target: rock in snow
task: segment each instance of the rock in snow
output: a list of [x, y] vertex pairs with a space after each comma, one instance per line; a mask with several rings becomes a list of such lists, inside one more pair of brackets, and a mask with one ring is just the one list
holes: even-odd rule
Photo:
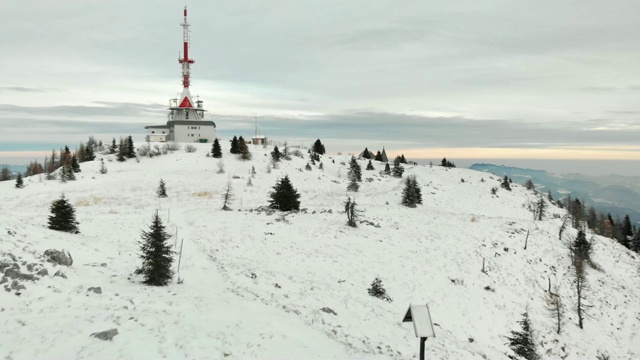
[[111, 329], [104, 331], [93, 333], [89, 336], [93, 337], [106, 341], [111, 341], [117, 334], [118, 336], [118, 330], [114, 328], [115, 329]]
[[61, 265], [67, 266], [71, 266], [73, 263], [73, 259], [68, 251], [63, 249], [61, 251], [53, 249], [49, 249], [44, 252], [44, 255], [47, 259], [47, 261]]

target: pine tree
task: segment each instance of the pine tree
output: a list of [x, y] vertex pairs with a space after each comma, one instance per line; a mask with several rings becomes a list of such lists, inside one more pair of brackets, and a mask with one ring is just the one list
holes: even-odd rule
[[213, 143], [211, 153], [213, 158], [221, 158], [222, 156], [222, 152], [220, 144], [218, 139], [216, 138]]
[[634, 237], [631, 239], [630, 244], [630, 248], [631, 250], [636, 252], [640, 252], [640, 230], [637, 230], [635, 233]]
[[531, 179], [527, 179], [526, 183], [525, 181], [525, 186], [527, 190], [535, 190], [535, 185]]
[[501, 187], [509, 191], [511, 191], [511, 188], [509, 179], [506, 174], [501, 183]]
[[391, 169], [390, 168], [389, 163], [385, 163], [385, 166], [384, 173], [388, 175], [391, 173]]
[[546, 208], [547, 206], [544, 197], [540, 196], [539, 195], [536, 205], [536, 216], [538, 221], [541, 221], [543, 217], [546, 213]]
[[279, 180], [273, 188], [273, 190], [270, 194], [269, 207], [275, 209], [282, 211], [299, 210], [300, 204], [300, 200], [299, 202], [300, 195], [292, 185], [287, 175], [285, 177]]
[[372, 158], [372, 154], [368, 151], [368, 147], [367, 149], [366, 147], [362, 154], [362, 158], [366, 159], [370, 159]]
[[375, 156], [374, 160], [382, 162], [383, 160], [382, 155], [380, 151], [377, 151], [376, 155]]
[[277, 145], [275, 145], [273, 151], [271, 152], [271, 156], [273, 161], [276, 162], [280, 161], [280, 159], [282, 155], [279, 150]]
[[347, 191], [357, 192], [358, 191], [360, 186], [355, 178], [356, 177], [350, 177], [350, 181], [347, 187]]
[[348, 173], [348, 178], [352, 181], [362, 182], [362, 175], [361, 168], [356, 159], [355, 156], [352, 156], [350, 161], [350, 165]]
[[252, 156], [251, 152], [250, 152], [248, 147], [241, 135], [238, 141], [240, 152], [240, 159], [245, 160], [251, 160]]
[[119, 147], [118, 145], [117, 161], [122, 162], [126, 161], [125, 155], [126, 153], [126, 147], [123, 138], [120, 138]]
[[116, 154], [118, 148], [117, 147], [115, 138], [113, 138], [112, 141], [112, 143], [109, 149], [109, 154]]
[[78, 226], [79, 224], [76, 220], [75, 215], [75, 211], [72, 205], [66, 199], [63, 194], [60, 199], [56, 200], [52, 203], [50, 208], [51, 214], [48, 221], [48, 228], [53, 230], [72, 233], [75, 234], [79, 233]]
[[551, 204], [552, 203], [553, 203], [554, 200], [550, 189], [548, 191], [547, 198]]
[[61, 182], [74, 181], [76, 180], [74, 173], [70, 165], [64, 165], [60, 171], [60, 180]]
[[230, 153], [235, 154], [240, 154], [240, 149], [238, 139], [236, 136], [234, 136], [231, 142]]
[[284, 144], [284, 147], [281, 156], [284, 160], [291, 160], [291, 155], [289, 147], [286, 141]]
[[406, 164], [407, 164], [407, 162], [403, 153], [400, 158], [401, 163]]
[[102, 174], [106, 174], [107, 173], [107, 169], [104, 163], [104, 159], [101, 159], [101, 164], [99, 172]]
[[230, 211], [232, 209], [227, 206], [232, 203], [233, 197], [233, 193], [231, 185], [231, 182], [229, 181], [225, 192], [222, 197], [224, 202], [223, 205], [222, 210], [226, 211]]
[[633, 231], [629, 215], [625, 215], [622, 226], [622, 234], [625, 238], [625, 240], [629, 237], [633, 236]]
[[390, 296], [389, 296], [384, 288], [382, 280], [378, 277], [376, 277], [372, 283], [370, 288], [368, 290], [368, 294], [372, 296], [377, 298], [382, 299], [388, 302], [392, 302], [392, 300]]
[[590, 260], [591, 250], [591, 244], [587, 241], [585, 231], [579, 230], [575, 240], [572, 245], [573, 254], [575, 258], [582, 260]]
[[166, 286], [171, 279], [173, 275], [171, 267], [173, 260], [171, 246], [169, 243], [170, 236], [166, 231], [156, 210], [149, 231], [142, 231], [142, 242], [140, 242], [141, 250], [142, 268], [141, 268], [144, 279], [143, 283], [154, 286]]
[[157, 194], [159, 198], [166, 198], [167, 196], [166, 188], [165, 183], [163, 180], [164, 179], [161, 179], [157, 190]]
[[349, 196], [347, 200], [344, 204], [345, 208], [345, 213], [347, 214], [348, 222], [347, 220], [347, 225], [353, 227], [357, 227], [357, 220], [359, 216], [360, 211], [357, 210], [356, 205], [355, 199], [352, 201]]
[[527, 360], [536, 360], [541, 359], [537, 353], [528, 312], [522, 313], [523, 319], [517, 322], [521, 325], [521, 331], [511, 331], [511, 337], [507, 337], [509, 342], [509, 346], [514, 352], [516, 354]]
[[372, 162], [370, 159], [367, 165], [366, 170], [371, 171], [369, 170], [374, 170], [374, 168], [372, 164]]
[[136, 156], [134, 143], [132, 139], [132, 136], [128, 136], [127, 140], [126, 141], [126, 147], [125, 156], [128, 158], [135, 158]]
[[324, 145], [321, 143], [320, 139], [317, 139], [314, 144], [312, 148], [312, 152], [313, 152], [320, 155], [324, 155], [326, 152]]
[[18, 175], [16, 179], [15, 186], [16, 188], [20, 188], [20, 189], [24, 187], [24, 183], [23, 181], [22, 174], [20, 173], [18, 173]]
[[394, 161], [394, 166], [392, 171], [392, 175], [395, 177], [400, 178], [403, 176], [404, 168], [400, 165], [401, 163], [400, 157], [396, 157], [396, 158]]
[[82, 162], [93, 161], [95, 158], [95, 154], [94, 149], [96, 145], [95, 139], [93, 137], [89, 137], [89, 139], [85, 145], [84, 148], [84, 152], [82, 153], [82, 157], [80, 158], [80, 162]]
[[70, 167], [74, 173], [78, 173], [82, 171], [81, 170], [76, 154], [73, 154], [71, 157]]
[[408, 176], [405, 181], [405, 186], [403, 190], [402, 203], [405, 206], [415, 208], [417, 204], [422, 204], [421, 190], [415, 176]]

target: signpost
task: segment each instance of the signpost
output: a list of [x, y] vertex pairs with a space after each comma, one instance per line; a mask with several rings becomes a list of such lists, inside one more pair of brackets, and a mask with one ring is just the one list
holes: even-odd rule
[[404, 317], [403, 322], [412, 322], [414, 326], [415, 335], [420, 338], [420, 360], [424, 360], [425, 346], [426, 339], [429, 337], [435, 337], [435, 333], [433, 327], [429, 310], [428, 305], [416, 305], [410, 304], [410, 305]]

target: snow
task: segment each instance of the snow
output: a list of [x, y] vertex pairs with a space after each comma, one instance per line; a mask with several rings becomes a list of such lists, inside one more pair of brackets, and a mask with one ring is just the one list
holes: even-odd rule
[[[270, 149], [250, 145], [254, 160], [243, 162], [224, 149], [225, 174], [217, 174], [218, 160], [206, 156], [211, 144], [195, 144], [199, 151], [187, 153], [183, 150], [158, 157], [116, 162], [112, 155], [99, 155], [95, 162], [82, 163], [77, 182], [44, 181], [44, 175], [25, 178], [25, 189], [16, 189], [12, 180], [0, 184], [0, 262], [12, 254], [31, 264], [47, 249], [69, 249], [75, 261], [71, 268], [45, 263], [50, 275], [35, 282], [24, 281], [27, 290], [0, 293], [0, 357], [11, 359], [205, 359], [405, 359], [418, 357], [419, 343], [411, 324], [401, 322], [410, 303], [429, 304], [436, 337], [426, 342], [426, 359], [500, 359], [511, 353], [504, 338], [517, 328], [522, 312], [528, 309], [542, 359], [594, 359], [599, 352], [609, 354], [613, 360], [640, 358], [639, 257], [606, 238], [594, 236], [594, 259], [601, 270], [588, 269], [587, 303], [591, 306], [583, 331], [577, 327], [576, 302], [567, 242], [575, 236], [575, 229], [567, 229], [562, 240], [557, 237], [565, 210], [551, 206], [544, 221], [534, 221], [528, 206], [536, 196], [515, 183], [511, 193], [499, 187], [499, 178], [475, 170], [408, 165], [404, 176], [415, 175], [422, 188], [423, 204], [414, 209], [400, 206], [403, 180], [378, 174], [384, 167], [375, 161], [376, 171], [364, 171], [367, 161], [360, 161], [364, 180], [358, 193], [346, 193], [348, 156], [322, 156], [324, 169], [303, 170], [308, 160], [295, 157], [267, 173]], [[183, 250], [179, 273], [168, 287], [146, 287], [133, 272], [139, 265], [140, 232], [148, 229], [156, 209]], [[268, 204], [268, 192], [285, 173], [301, 194], [301, 213], [284, 214], [256, 210]], [[50, 203], [63, 194], [75, 205], [81, 235], [72, 235], [46, 229]], [[559, 336], [547, 302], [548, 278], [566, 306], [562, 331]], [[366, 223], [348, 228], [342, 206], [348, 195], [355, 199]], [[368, 296], [367, 288], [380, 276], [393, 303]], [[223, 192], [230, 181], [235, 195], [230, 211], [221, 211]], [[111, 341], [102, 341], [88, 335], [117, 327], [119, 334]], [[166, 182], [168, 198], [158, 199], [155, 192], [161, 178]], [[252, 188], [246, 185], [252, 165], [257, 171]], [[100, 158], [104, 156], [108, 174], [99, 174]], [[87, 288], [101, 286], [102, 294], [88, 293]], [[68, 279], [52, 276], [60, 268]], [[319, 310], [329, 306], [337, 316]], [[491, 196], [491, 187], [498, 187], [497, 196]], [[529, 230], [527, 250], [522, 249]], [[481, 273], [484, 258], [486, 273]]]

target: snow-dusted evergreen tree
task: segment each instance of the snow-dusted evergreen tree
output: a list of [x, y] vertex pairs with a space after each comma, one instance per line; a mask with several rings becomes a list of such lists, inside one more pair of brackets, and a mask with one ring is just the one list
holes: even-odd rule
[[368, 294], [374, 297], [384, 300], [388, 302], [392, 302], [392, 300], [390, 296], [389, 296], [384, 288], [382, 280], [378, 277], [377, 276], [371, 284], [371, 286], [368, 290]]
[[345, 208], [345, 212], [347, 216], [348, 222], [347, 220], [347, 225], [351, 227], [357, 227], [357, 219], [358, 221], [360, 211], [356, 209], [357, 203], [356, 205], [355, 198], [353, 201], [349, 196], [347, 200], [344, 204]]
[[310, 171], [312, 170], [312, 168], [310, 164], [308, 162], [305, 167], [305, 170]]
[[410, 176], [405, 179], [405, 186], [403, 190], [402, 200], [402, 204], [405, 206], [415, 208], [418, 204], [422, 204], [422, 200], [421, 191], [420, 187], [416, 180], [415, 176]]
[[321, 155], [324, 155], [326, 152], [324, 145], [321, 143], [320, 139], [317, 139], [313, 146], [311, 151], [314, 153]]
[[249, 186], [253, 186], [252, 180], [251, 177], [248, 177], [248, 179], [246, 185]]
[[348, 186], [347, 187], [347, 191], [356, 192], [358, 191], [360, 186], [355, 177], [350, 177]]
[[361, 182], [362, 180], [362, 173], [361, 168], [356, 159], [355, 156], [352, 156], [350, 162], [349, 166], [348, 175], [349, 180], [353, 182], [354, 181]]
[[116, 154], [117, 150], [117, 147], [115, 137], [114, 139], [113, 137], [111, 146], [109, 148], [109, 154]]
[[252, 165], [251, 170], [251, 177], [255, 177], [256, 173], [255, 167], [256, 166]]
[[531, 179], [527, 179], [527, 180], [524, 184], [527, 190], [535, 190], [535, 185]]
[[631, 250], [636, 252], [640, 252], [640, 230], [637, 230], [630, 242], [630, 248]]
[[240, 149], [238, 139], [236, 136], [234, 136], [231, 141], [230, 153], [235, 154], [240, 154]]
[[61, 182], [73, 181], [77, 180], [76, 179], [75, 175], [70, 165], [64, 165], [60, 170], [60, 178]]
[[541, 358], [537, 353], [530, 321], [527, 310], [522, 315], [522, 320], [518, 321], [522, 331], [511, 331], [511, 336], [507, 338], [509, 342], [509, 346], [514, 352], [516, 354], [527, 360], [537, 360]]
[[394, 177], [400, 178], [403, 176], [404, 170], [404, 169], [401, 164], [401, 160], [399, 157], [396, 157], [395, 161], [394, 159], [394, 166], [391, 172]]
[[172, 254], [172, 247], [169, 243], [170, 236], [166, 231], [156, 210], [149, 231], [143, 231], [142, 235], [141, 250], [142, 268], [141, 268], [144, 279], [143, 283], [154, 286], [166, 286], [171, 279], [173, 274], [171, 267], [173, 261]]
[[217, 172], [218, 174], [222, 174], [225, 173], [224, 163], [223, 163], [222, 159], [220, 159], [217, 164], [218, 169]]
[[222, 197], [223, 201], [223, 205], [222, 210], [227, 211], [231, 211], [232, 209], [227, 205], [230, 205], [232, 200], [233, 200], [233, 193], [231, 185], [231, 182], [229, 181], [226, 188], [225, 192]]
[[122, 162], [126, 161], [126, 157], [125, 156], [126, 152], [126, 148], [125, 143], [122, 137], [121, 137], [119, 142], [117, 156], [117, 161]]
[[21, 173], [18, 173], [18, 175], [16, 179], [15, 186], [17, 188], [23, 188], [24, 186], [23, 178]]
[[275, 145], [273, 150], [271, 153], [271, 157], [273, 162], [279, 162], [281, 158], [282, 155], [279, 150], [277, 145]]
[[269, 207], [275, 209], [282, 211], [299, 210], [300, 204], [300, 200], [299, 202], [300, 195], [292, 185], [287, 175], [285, 177], [279, 180], [273, 188], [273, 190], [270, 194]]
[[157, 189], [157, 194], [159, 198], [166, 198], [167, 196], [166, 187], [165, 183], [162, 178]]
[[501, 183], [501, 187], [509, 191], [511, 191], [511, 187], [510, 184], [511, 184], [510, 180], [507, 175], [505, 175]]
[[222, 156], [222, 152], [220, 144], [218, 139], [216, 138], [213, 143], [211, 153], [213, 158], [221, 158]]
[[81, 172], [81, 170], [76, 154], [73, 154], [71, 157], [70, 166], [73, 172], [76, 173], [77, 173]]
[[375, 154], [374, 160], [382, 162], [383, 160], [382, 153], [379, 151], [377, 151], [376, 156]]
[[128, 136], [126, 140], [126, 146], [125, 153], [124, 155], [128, 158], [135, 158], [136, 156], [134, 143], [132, 139], [132, 136]]
[[385, 163], [385, 165], [384, 174], [388, 175], [391, 174], [391, 171], [389, 163]]
[[104, 163], [104, 159], [101, 159], [101, 163], [99, 172], [102, 174], [106, 174], [107, 173], [107, 169]]
[[61, 198], [52, 202], [50, 209], [51, 213], [48, 220], [48, 228], [53, 230], [72, 233], [76, 234], [79, 233], [78, 224], [80, 224], [76, 221], [75, 210], [72, 205], [66, 199], [63, 194]]
[[251, 160], [252, 156], [251, 152], [250, 152], [248, 147], [247, 144], [242, 137], [241, 135], [238, 141], [238, 145], [240, 150], [240, 159], [245, 160]]
[[282, 159], [287, 160], [287, 161], [291, 160], [291, 155], [289, 147], [287, 143], [285, 141], [283, 150], [281, 154]]
[[370, 159], [367, 165], [366, 170], [370, 171], [371, 170], [375, 170], [372, 164], [372, 162]]

